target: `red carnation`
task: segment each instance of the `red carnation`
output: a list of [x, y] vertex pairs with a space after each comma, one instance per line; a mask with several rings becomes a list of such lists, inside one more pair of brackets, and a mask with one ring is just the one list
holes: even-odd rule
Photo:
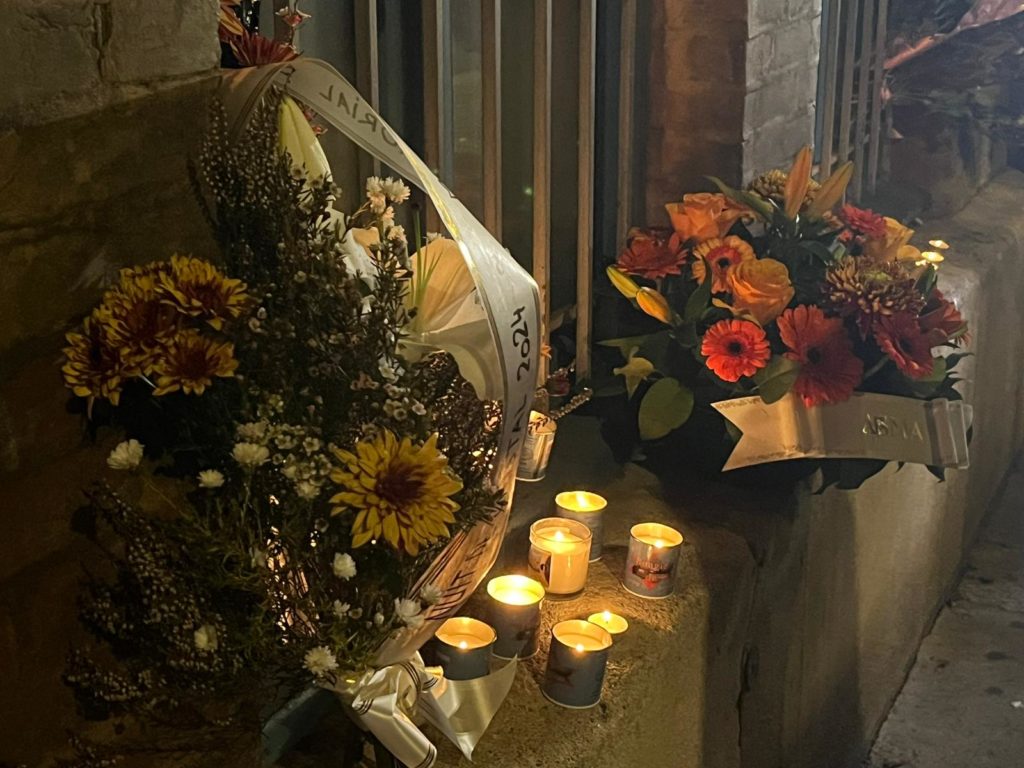
[[877, 240], [884, 239], [886, 235], [886, 225], [884, 217], [868, 209], [864, 209], [848, 204], [840, 208], [839, 217], [846, 228], [840, 235], [840, 240], [847, 243], [856, 240], [862, 241], [867, 240]]
[[623, 272], [649, 279], [655, 279], [671, 275], [679, 275], [685, 258], [685, 251], [680, 247], [671, 230], [664, 228], [632, 228], [629, 233], [625, 249], [620, 256], [616, 265]]
[[921, 379], [933, 374], [934, 362], [931, 352], [933, 346], [928, 336], [921, 328], [916, 317], [906, 311], [890, 315], [880, 317], [874, 328], [874, 338], [878, 345], [905, 375], [913, 379]]
[[843, 402], [849, 398], [862, 379], [863, 363], [852, 351], [852, 343], [841, 319], [826, 317], [821, 309], [815, 306], [801, 305], [782, 313], [777, 322], [781, 338], [790, 351], [785, 356], [801, 365], [793, 390], [808, 407], [822, 404]]

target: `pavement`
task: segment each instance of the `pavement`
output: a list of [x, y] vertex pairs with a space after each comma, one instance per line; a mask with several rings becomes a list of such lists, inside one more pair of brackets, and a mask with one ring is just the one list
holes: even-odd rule
[[920, 648], [914, 666], [878, 736], [865, 768], [1021, 768], [1024, 764], [1024, 462], [1019, 458], [1001, 497], [968, 556], [964, 576]]

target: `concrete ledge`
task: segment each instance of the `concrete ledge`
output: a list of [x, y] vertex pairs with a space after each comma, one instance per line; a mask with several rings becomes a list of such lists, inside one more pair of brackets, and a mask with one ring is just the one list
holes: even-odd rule
[[[568, 420], [562, 427], [548, 480], [518, 485], [512, 530], [499, 569], [513, 569], [526, 559], [526, 524], [552, 511], [555, 491], [587, 487], [609, 497], [611, 554], [593, 569], [589, 589], [576, 601], [548, 604], [546, 624], [610, 607], [629, 617], [632, 628], [614, 651], [602, 706], [586, 712], [563, 711], [541, 698], [538, 688], [546, 653], [525, 663], [513, 692], [479, 747], [475, 764], [489, 767], [658, 765], [760, 768], [843, 768], [859, 764], [900, 688], [919, 645], [958, 574], [965, 553], [1020, 444], [1024, 379], [1018, 367], [1024, 356], [1024, 303], [1019, 298], [1024, 281], [1024, 174], [1009, 172], [996, 179], [959, 215], [922, 228], [922, 239], [941, 237], [954, 245], [943, 268], [943, 289], [960, 303], [971, 323], [975, 357], [963, 363], [964, 393], [976, 408], [971, 467], [940, 484], [921, 467], [889, 468], [854, 493], [832, 490], [814, 497], [812, 480], [790, 491], [744, 489], [713, 479], [686, 479], [683, 466], [670, 492], [640, 467], [614, 465], [591, 420]], [[630, 524], [647, 519], [675, 522], [688, 538], [678, 595], [659, 604], [625, 594], [617, 582]], [[442, 749], [441, 766], [463, 765], [453, 750]]]

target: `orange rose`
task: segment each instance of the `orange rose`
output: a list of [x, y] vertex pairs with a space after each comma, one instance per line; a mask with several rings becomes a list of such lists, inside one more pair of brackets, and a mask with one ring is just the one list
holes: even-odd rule
[[898, 221], [889, 217], [884, 217], [885, 233], [882, 237], [868, 239], [864, 247], [865, 254], [878, 261], [918, 261], [921, 257], [920, 250], [908, 243], [916, 231], [903, 225]]
[[683, 242], [692, 240], [701, 241], [712, 238], [723, 238], [739, 218], [747, 213], [747, 209], [737, 204], [722, 194], [714, 193], [685, 194], [681, 203], [670, 203], [665, 206], [671, 219], [673, 228], [679, 240]]
[[791, 301], [795, 292], [786, 266], [777, 260], [767, 258], [763, 259], [742, 261], [731, 268], [728, 275], [729, 289], [733, 297], [733, 308], [747, 310], [763, 326], [777, 318]]

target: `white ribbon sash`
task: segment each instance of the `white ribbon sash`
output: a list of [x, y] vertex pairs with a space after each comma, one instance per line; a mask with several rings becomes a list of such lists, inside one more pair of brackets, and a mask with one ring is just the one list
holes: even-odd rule
[[971, 407], [963, 402], [940, 399], [930, 401], [879, 394], [856, 393], [847, 402], [808, 408], [792, 393], [769, 405], [756, 396], [720, 401], [711, 405], [743, 433], [722, 471], [764, 463], [799, 458], [871, 458], [944, 467], [965, 468], [969, 465], [966, 431], [972, 416]]
[[447, 680], [437, 667], [426, 668], [418, 652], [408, 661], [368, 672], [354, 684], [343, 684], [334, 688], [350, 705], [351, 710], [360, 724], [373, 733], [393, 756], [409, 768], [429, 768], [436, 759], [437, 749], [415, 724], [414, 719], [419, 715], [437, 728], [456, 745], [467, 759], [471, 760], [473, 750], [513, 684], [516, 668], [514, 660], [487, 677], [462, 681]]

